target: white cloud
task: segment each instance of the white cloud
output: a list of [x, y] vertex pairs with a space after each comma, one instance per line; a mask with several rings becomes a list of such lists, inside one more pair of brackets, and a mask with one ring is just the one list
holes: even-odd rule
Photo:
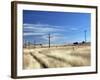
[[34, 38], [38, 37], [38, 39], [43, 40], [46, 42], [47, 40], [48, 42], [48, 35], [50, 32], [51, 36], [51, 43], [55, 43], [62, 42], [60, 43], [64, 42], [63, 43], [67, 40], [67, 38], [62, 32], [64, 31], [65, 32], [69, 31], [70, 27], [67, 29], [66, 27], [66, 29], [60, 26], [56, 26], [45, 24], [23, 24], [24, 28], [24, 32], [25, 31], [23, 35], [24, 36], [33, 36]]
[[78, 30], [78, 28], [70, 28], [70, 30], [74, 31]]
[[44, 33], [55, 32], [62, 31], [66, 31], [63, 29], [59, 29], [58, 26], [54, 26], [46, 24], [25, 24], [23, 25], [24, 27], [24, 31], [32, 31], [38, 33], [39, 32]]
[[25, 27], [26, 25], [26, 27], [31, 26], [39, 27], [44, 26], [51, 26], [47, 24], [39, 24], [41, 23], [35, 24], [30, 24], [26, 23], [22, 25]]
[[44, 35], [44, 33], [31, 33], [30, 32], [22, 34], [25, 36], [36, 35]]

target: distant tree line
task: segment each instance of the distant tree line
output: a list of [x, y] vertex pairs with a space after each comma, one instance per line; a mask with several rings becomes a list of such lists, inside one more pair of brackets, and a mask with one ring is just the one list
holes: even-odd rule
[[77, 42], [72, 43], [75, 45], [81, 44], [85, 44], [87, 42], [83, 41], [81, 43]]

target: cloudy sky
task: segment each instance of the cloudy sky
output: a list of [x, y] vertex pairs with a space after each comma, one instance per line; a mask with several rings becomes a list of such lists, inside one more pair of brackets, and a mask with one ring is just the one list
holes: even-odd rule
[[50, 34], [51, 38], [51, 43], [54, 44], [63, 44], [72, 43], [77, 41], [80, 42], [85, 40], [84, 35], [85, 37], [85, 35], [84, 31], [86, 30], [87, 31], [86, 36], [87, 34], [87, 41], [90, 41], [90, 30], [91, 30], [90, 28], [91, 24], [90, 26], [91, 15], [88, 13], [82, 13], [60, 12], [43, 11], [23, 10], [23, 37], [24, 41], [28, 41], [32, 43], [34, 43], [34, 40], [38, 45], [38, 43], [47, 44], [48, 42], [48, 34]]

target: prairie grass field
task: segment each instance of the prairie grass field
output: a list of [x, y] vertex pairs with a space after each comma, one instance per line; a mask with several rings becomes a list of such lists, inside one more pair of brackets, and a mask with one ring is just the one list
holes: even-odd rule
[[42, 48], [34, 48], [28, 49], [30, 48], [24, 48], [23, 51], [23, 69], [35, 69], [50, 68], [56, 68], [71, 67], [75, 67], [90, 66], [91, 64], [91, 54], [90, 45], [77, 45], [75, 46], [70, 45], [66, 46], [56, 46], [58, 47], [51, 46], [50, 48], [46, 47]]

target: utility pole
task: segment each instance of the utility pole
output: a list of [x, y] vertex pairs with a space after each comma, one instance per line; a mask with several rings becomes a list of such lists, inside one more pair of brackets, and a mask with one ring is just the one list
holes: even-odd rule
[[36, 42], [34, 39], [34, 47], [35, 49]]
[[31, 44], [31, 43], [32, 42], [28, 41], [28, 48], [30, 48]]
[[25, 44], [26, 42], [26, 48], [28, 48], [28, 41], [26, 40]]
[[86, 41], [87, 34], [86, 36], [87, 30], [84, 30], [84, 35], [85, 33], [84, 38], [85, 36], [85, 43]]
[[26, 49], [27, 45], [26, 40], [24, 40], [24, 46]]
[[48, 40], [49, 44], [48, 42], [49, 46], [50, 49], [50, 43], [51, 45], [50, 40], [51, 36], [49, 32], [48, 36], [49, 42]]

